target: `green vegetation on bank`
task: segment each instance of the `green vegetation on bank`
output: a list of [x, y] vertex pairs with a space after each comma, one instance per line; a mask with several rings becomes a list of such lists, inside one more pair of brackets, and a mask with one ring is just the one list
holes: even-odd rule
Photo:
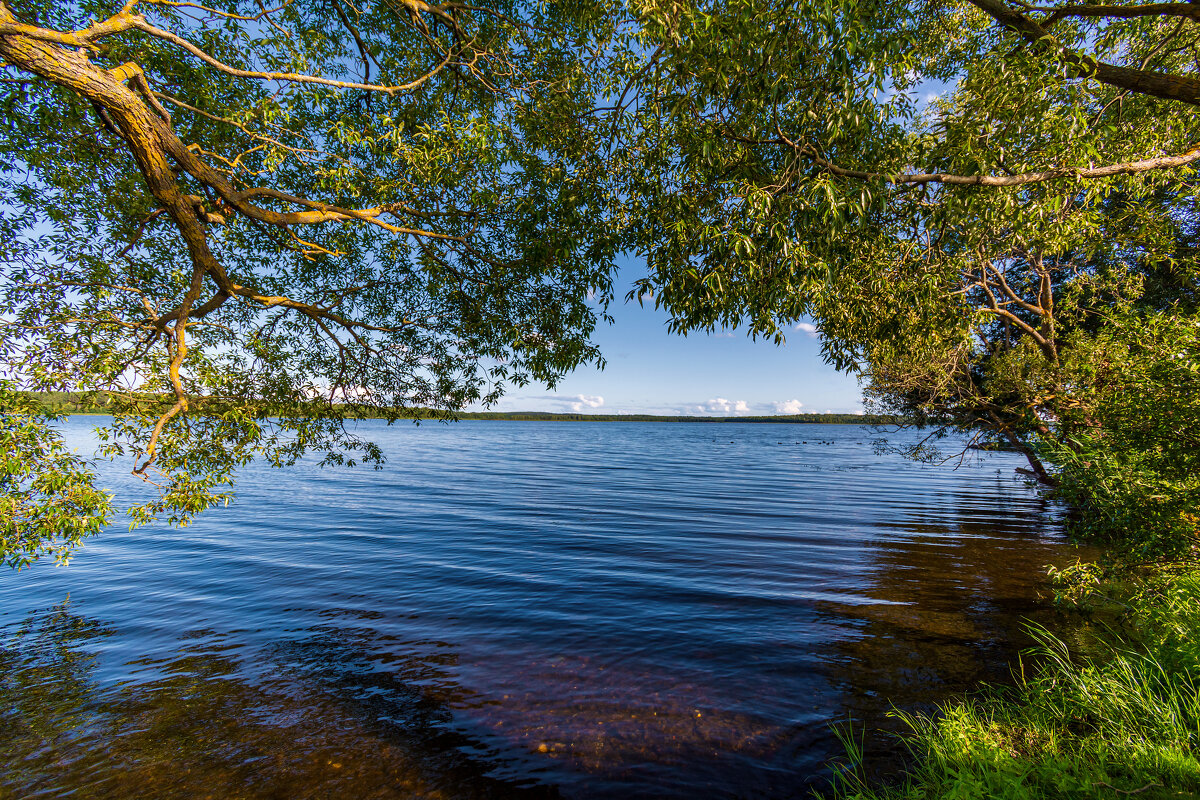
[[851, 736], [835, 793], [842, 798], [913, 800], [920, 798], [1175, 798], [1200, 796], [1200, 501], [1200, 327], [1182, 315], [1144, 317], [1134, 337], [1115, 313], [1079, 357], [1079, 372], [1092, 378], [1077, 382], [1076, 428], [1066, 446], [1044, 446], [1041, 455], [1055, 467], [1056, 493], [1073, 507], [1072, 532], [1077, 538], [1105, 545], [1104, 561], [1051, 573], [1061, 605], [1104, 622], [1080, 653], [1072, 651], [1046, 630], [1034, 631], [1039, 644], [1016, 668], [1017, 685], [946, 704], [933, 716], [906, 716], [913, 759], [911, 771], [887, 787], [869, 786], [862, 778], [862, 753]]
[[916, 800], [920, 798], [1055, 800], [1070, 798], [1175, 798], [1200, 796], [1200, 636], [1200, 575], [1195, 570], [1175, 569], [1138, 575], [1119, 570], [1100, 574], [1090, 569], [1060, 577], [1065, 590], [1085, 613], [1100, 610], [1117, 617], [1111, 629], [1088, 647], [1089, 657], [1080, 657], [1046, 630], [1033, 631], [1039, 642], [1016, 669], [1018, 679], [1014, 687], [985, 689], [975, 697], [947, 704], [933, 716], [902, 715], [912, 730], [906, 739], [914, 757], [911, 772], [890, 786], [874, 786], [863, 779], [862, 758], [870, 759], [851, 736], [846, 736], [847, 757], [838, 767], [835, 796], [860, 800]]

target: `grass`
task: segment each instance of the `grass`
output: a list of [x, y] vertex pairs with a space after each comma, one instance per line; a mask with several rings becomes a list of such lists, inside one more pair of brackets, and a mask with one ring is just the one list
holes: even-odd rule
[[915, 800], [919, 798], [1001, 798], [1015, 800], [1075, 798], [1200, 798], [1200, 570], [1177, 570], [1095, 583], [1085, 597], [1122, 608], [1121, 619], [1087, 659], [1075, 658], [1066, 645], [1042, 628], [1032, 630], [1038, 644], [1020, 663], [1015, 687], [987, 690], [978, 697], [946, 705], [933, 717], [898, 713], [911, 729], [905, 739], [913, 755], [911, 771], [892, 786], [873, 786], [864, 778], [862, 743], [843, 732], [846, 758], [837, 765], [833, 796], [847, 800]]

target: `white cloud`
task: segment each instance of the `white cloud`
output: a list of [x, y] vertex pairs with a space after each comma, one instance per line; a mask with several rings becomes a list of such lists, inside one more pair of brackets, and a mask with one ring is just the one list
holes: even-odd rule
[[802, 413], [803, 403], [796, 399], [791, 400], [771, 403], [774, 412], [778, 414], [786, 414], [790, 415]]
[[587, 408], [598, 408], [604, 406], [604, 398], [601, 396], [592, 396], [580, 394], [566, 400], [573, 412], [580, 412]]
[[491, 408], [475, 407], [469, 410], [487, 410], [505, 412], [527, 412], [578, 413], [603, 407], [605, 403], [604, 396], [579, 394], [571, 396], [563, 396], [554, 394], [507, 395]]
[[814, 324], [806, 322], [800, 322], [795, 325], [794, 329], [801, 332], [810, 337], [818, 337], [818, 329]]
[[709, 413], [732, 414], [749, 413], [750, 409], [746, 401], [742, 400], [731, 401], [724, 398], [715, 398], [709, 400], [702, 405], [702, 411]]
[[745, 400], [732, 400], [718, 397], [702, 402], [691, 402], [669, 405], [643, 405], [636, 408], [632, 413], [642, 413], [660, 415], [691, 416], [730, 416], [743, 415], [755, 413], [755, 409]]

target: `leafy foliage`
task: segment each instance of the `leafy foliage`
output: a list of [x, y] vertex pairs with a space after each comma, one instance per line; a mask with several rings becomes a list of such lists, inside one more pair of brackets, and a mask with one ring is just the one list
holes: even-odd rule
[[1122, 558], [1142, 561], [1162, 558], [1196, 560], [1200, 555], [1200, 318], [1193, 315], [1143, 314], [1110, 314], [1106, 325], [1075, 350], [1080, 354], [1068, 377], [1079, 399], [1067, 441], [1045, 441], [1046, 458], [1059, 466], [1060, 492], [1078, 511], [1077, 532], [1114, 545]]
[[979, 0], [890, 5], [868, 2], [638, 2], [647, 54], [640, 169], [632, 170], [633, 236], [652, 268], [633, 293], [671, 311], [677, 331], [745, 324], [753, 334], [781, 339], [788, 325], [808, 314], [817, 321], [828, 361], [863, 375], [875, 410], [1001, 440], [1027, 454], [1034, 476], [1048, 486], [1057, 480], [1041, 458], [1068, 446], [1088, 389], [1072, 382], [1095, 356], [1088, 351], [1112, 310], [1136, 306], [1144, 315], [1192, 313], [1197, 282], [1195, 183], [1197, 80], [1192, 77], [1198, 37], [1195, 21], [1162, 7], [1040, 6]]
[[94, 476], [79, 457], [68, 451], [49, 423], [54, 419], [47, 417], [27, 398], [13, 392], [11, 386], [0, 382], [0, 553], [6, 566], [21, 568], [46, 555], [64, 565], [84, 538], [97, 532], [106, 524], [110, 509], [110, 497], [94, 485]]
[[148, 0], [134, 2], [18, 0], [1, 5], [0, 166], [0, 369], [20, 390], [110, 392], [114, 422], [103, 431], [105, 455], [134, 459], [135, 472], [160, 486], [157, 497], [131, 511], [137, 524], [161, 517], [179, 525], [228, 496], [237, 468], [256, 456], [282, 466], [313, 450], [329, 462], [380, 461], [380, 450], [343, 429], [342, 419], [367, 410], [394, 419], [413, 406], [448, 415], [470, 403], [495, 401], [507, 385], [555, 381], [574, 366], [601, 359], [589, 336], [611, 296], [610, 275], [616, 244], [604, 128], [591, 111], [615, 78], [602, 59], [622, 59], [604, 2], [451, 4], [444, 7], [406, 0], [261, 3], [226, 0], [208, 5]]
[[[327, 461], [378, 461], [382, 454], [341, 427], [348, 413], [400, 417], [406, 409], [455, 410], [496, 399], [507, 384], [555, 380], [577, 364], [601, 361], [588, 336], [610, 300], [612, 259], [621, 247], [645, 253], [650, 270], [629, 295], [669, 309], [677, 332], [744, 324], [753, 335], [782, 340], [788, 325], [812, 316], [829, 362], [862, 375], [878, 411], [945, 429], [980, 431], [1025, 453], [1037, 480], [1098, 506], [1133, 496], [1084, 487], [1128, 467], [1180, 521], [1194, 489], [1168, 467], [1170, 444], [1157, 433], [1163, 456], [1133, 455], [1150, 441], [1124, 422], [1134, 411], [1090, 376], [1107, 353], [1136, 345], [1104, 331], [1119, 316], [1125, 337], [1196, 313], [1196, 128], [1200, 83], [1192, 74], [1200, 45], [1194, 14], [1179, 6], [1034, 6], [1000, 0], [935, 0], [901, 5], [864, 0], [581, 0], [543, 5], [506, 0], [480, 7], [407, 1], [259, 4], [21, 0], [0, 6], [0, 55], [4, 60], [0, 239], [4, 264], [0, 362], [22, 390], [113, 392], [105, 453], [128, 458], [162, 490], [133, 517], [186, 523], [197, 511], [227, 499], [237, 468], [256, 456], [282, 466], [314, 450]], [[1160, 347], [1121, 379], [1169, 388], [1175, 368]], [[1196, 435], [1190, 408], [1180, 407], [1174, 425]]]

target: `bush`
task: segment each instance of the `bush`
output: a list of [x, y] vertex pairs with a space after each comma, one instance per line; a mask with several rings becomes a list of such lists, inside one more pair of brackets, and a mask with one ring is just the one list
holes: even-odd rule
[[1200, 539], [1200, 319], [1190, 315], [1115, 313], [1100, 332], [1073, 344], [1068, 380], [1079, 401], [1064, 421], [1062, 440], [1047, 440], [1040, 446], [1043, 459], [1058, 466], [1058, 494], [1076, 510], [1074, 530], [1078, 536], [1113, 546], [1116, 555], [1132, 561], [1195, 560]]

